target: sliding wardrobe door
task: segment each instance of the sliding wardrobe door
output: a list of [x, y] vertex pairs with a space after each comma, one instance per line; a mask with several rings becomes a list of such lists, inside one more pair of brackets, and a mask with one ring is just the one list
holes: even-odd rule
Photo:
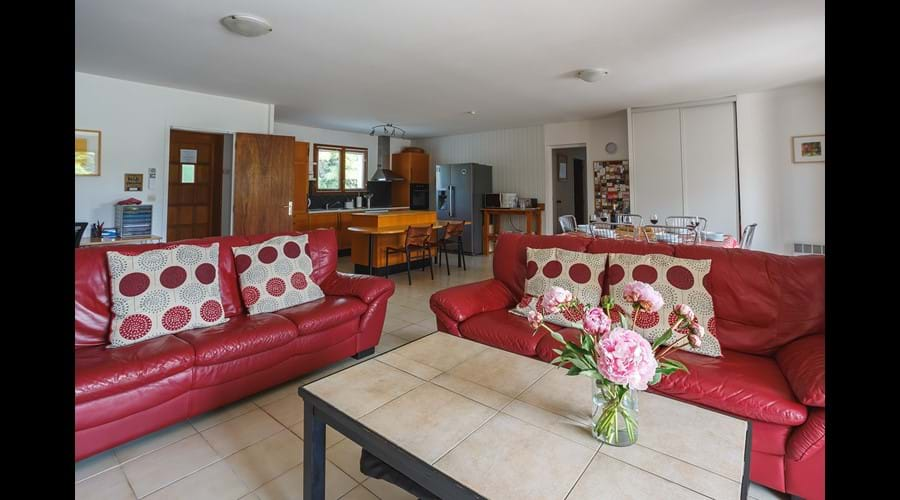
[[684, 214], [703, 216], [708, 219], [708, 230], [724, 232], [733, 235], [739, 235], [737, 161], [735, 107], [733, 102], [681, 108], [681, 126], [684, 192]]
[[632, 116], [632, 156], [631, 161], [632, 205], [631, 212], [642, 215], [646, 224], [653, 213], [657, 213], [662, 221], [667, 215], [682, 215], [683, 209], [680, 118], [679, 109], [664, 109], [652, 111], [633, 111]]

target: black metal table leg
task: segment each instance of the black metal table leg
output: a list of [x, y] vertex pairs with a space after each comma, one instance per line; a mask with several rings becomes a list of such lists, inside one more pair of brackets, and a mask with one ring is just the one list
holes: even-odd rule
[[304, 445], [303, 458], [304, 462], [303, 469], [303, 500], [323, 500], [325, 496], [325, 422], [319, 418], [317, 410], [314, 405], [306, 404], [304, 408]]
[[368, 250], [369, 270], [369, 275], [374, 275], [373, 270], [373, 255], [374, 251], [373, 234], [369, 232], [369, 246]]

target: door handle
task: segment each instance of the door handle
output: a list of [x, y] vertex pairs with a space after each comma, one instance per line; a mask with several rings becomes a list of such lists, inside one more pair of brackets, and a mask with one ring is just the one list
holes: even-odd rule
[[293, 213], [293, 202], [291, 201], [286, 205], [282, 206], [282, 208], [288, 208], [288, 214], [290, 217]]

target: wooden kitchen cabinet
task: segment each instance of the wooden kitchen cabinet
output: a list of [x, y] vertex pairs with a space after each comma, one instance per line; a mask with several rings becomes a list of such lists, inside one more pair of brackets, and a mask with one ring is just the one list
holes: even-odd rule
[[352, 213], [347, 212], [338, 214], [339, 215], [338, 236], [338, 246], [339, 250], [350, 249], [352, 245], [352, 233], [346, 228], [352, 226]]
[[310, 230], [321, 228], [333, 228], [337, 229], [339, 225], [339, 213], [309, 213], [308, 216], [309, 221], [308, 228]]
[[392, 157], [391, 170], [404, 178], [407, 183], [429, 183], [429, 155], [424, 153], [412, 152], [393, 153]]

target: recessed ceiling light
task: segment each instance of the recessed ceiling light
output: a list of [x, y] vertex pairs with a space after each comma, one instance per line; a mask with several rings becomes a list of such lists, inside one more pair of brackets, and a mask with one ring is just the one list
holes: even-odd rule
[[221, 19], [222, 24], [229, 30], [233, 32], [244, 36], [251, 37], [259, 36], [271, 32], [272, 28], [268, 21], [260, 17], [251, 15], [239, 14], [227, 15]]
[[587, 69], [581, 70], [576, 73], [576, 76], [580, 79], [587, 82], [595, 82], [600, 80], [607, 76], [610, 72], [606, 69], [598, 68], [594, 68], [592, 69]]
[[474, 110], [470, 110], [470, 111], [465, 112], [470, 115], [474, 115], [473, 116], [477, 114], [478, 113]]

